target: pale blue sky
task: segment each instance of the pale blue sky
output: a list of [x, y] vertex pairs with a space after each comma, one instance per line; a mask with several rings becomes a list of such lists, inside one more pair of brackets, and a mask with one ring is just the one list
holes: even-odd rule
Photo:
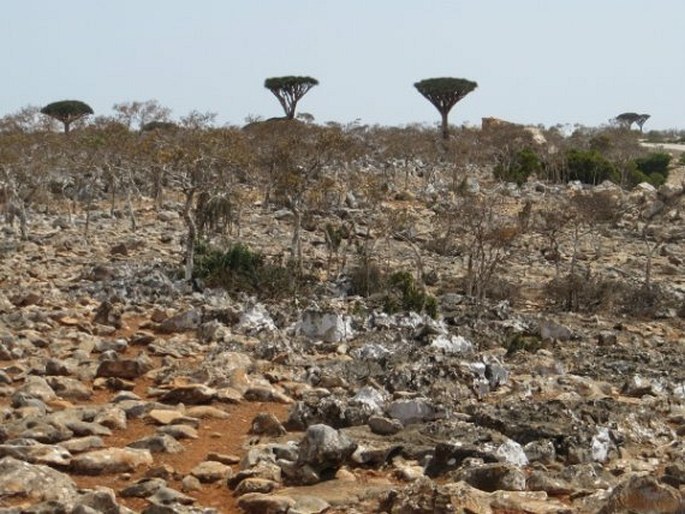
[[437, 111], [413, 89], [413, 83], [426, 77], [453, 76], [477, 81], [480, 87], [455, 106], [449, 121], [479, 123], [482, 116], [494, 116], [522, 123], [579, 123], [596, 126], [624, 110], [651, 113], [646, 129], [685, 128], [685, 0], [192, 0], [3, 0], [0, 39], [3, 82], [0, 88], [0, 116], [28, 104], [42, 105], [59, 99], [80, 99], [90, 104], [98, 114], [109, 114], [115, 102], [156, 99], [179, 116], [193, 109], [218, 112], [218, 122], [241, 124], [247, 115], [281, 116], [280, 104], [262, 85], [266, 77], [294, 74], [315, 76], [321, 82], [300, 103], [298, 111], [312, 113], [318, 121], [348, 122], [359, 118], [365, 123], [396, 125], [418, 122], [437, 122]]

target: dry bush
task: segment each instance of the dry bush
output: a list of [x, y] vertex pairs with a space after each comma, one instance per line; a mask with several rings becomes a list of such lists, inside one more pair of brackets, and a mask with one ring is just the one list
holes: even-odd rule
[[633, 317], [651, 319], [657, 317], [668, 308], [675, 308], [677, 303], [673, 298], [668, 295], [664, 289], [657, 284], [652, 283], [648, 286], [644, 284], [636, 285], [630, 285], [624, 284], [620, 296], [622, 302], [618, 306], [620, 313]]
[[553, 279], [545, 285], [544, 292], [551, 306], [560, 310], [591, 313], [604, 312], [627, 315], [631, 317], [651, 319], [657, 316], [667, 308], [676, 306], [676, 302], [659, 286], [653, 284], [647, 288], [644, 284], [636, 284], [613, 279], [607, 279], [597, 275], [583, 274], [569, 274]]
[[588, 272], [587, 274], [569, 273], [551, 280], [544, 287], [544, 295], [553, 308], [566, 311], [597, 312], [609, 305], [617, 290], [615, 281], [610, 281], [592, 275]]
[[[466, 270], [464, 279], [466, 294], [480, 300], [485, 298], [500, 269], [512, 256], [514, 243], [521, 233], [517, 217], [501, 214], [497, 207], [497, 198], [493, 197], [478, 198], [474, 197], [466, 197], [446, 212], [446, 226], [443, 233], [437, 237], [443, 240], [445, 249], [463, 256], [465, 260]], [[453, 239], [455, 246], [450, 248]]]

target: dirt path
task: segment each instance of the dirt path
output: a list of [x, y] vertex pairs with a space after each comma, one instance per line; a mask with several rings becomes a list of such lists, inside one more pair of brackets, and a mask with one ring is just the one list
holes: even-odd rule
[[[177, 454], [153, 454], [154, 462], [152, 466], [139, 469], [130, 476], [114, 477], [71, 475], [79, 487], [88, 488], [105, 485], [113, 489], [117, 492], [144, 476], [152, 469], [167, 465], [175, 471], [168, 480], [168, 485], [177, 490], [182, 491], [181, 481], [184, 476], [207, 457], [208, 453], [214, 452], [241, 458], [247, 453], [244, 447], [250, 437], [248, 433], [253, 419], [260, 412], [271, 412], [283, 421], [287, 417], [288, 405], [245, 402], [241, 404], [226, 407], [226, 412], [231, 416], [227, 420], [201, 420], [198, 430], [199, 439], [182, 441], [185, 451]], [[215, 508], [223, 514], [243, 513], [237, 506], [237, 500], [223, 480], [212, 484], [204, 484], [201, 490], [185, 493], [197, 499], [198, 505]], [[155, 434], [155, 426], [139, 419], [130, 421], [127, 428], [105, 439], [105, 446], [110, 447], [124, 447], [131, 442]], [[138, 512], [142, 511], [149, 503], [143, 499], [118, 497], [118, 501], [123, 505]], [[238, 469], [236, 464], [234, 471]]]

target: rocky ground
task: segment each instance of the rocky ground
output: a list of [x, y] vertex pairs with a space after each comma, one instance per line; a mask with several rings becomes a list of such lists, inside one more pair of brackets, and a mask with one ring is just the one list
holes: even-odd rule
[[[685, 512], [685, 343], [681, 308], [685, 297], [685, 233], [678, 201], [669, 203], [656, 228], [668, 235], [654, 256], [653, 276], [676, 302], [645, 318], [616, 313], [561, 312], [548, 307], [539, 284], [555, 275], [555, 267], [539, 252], [540, 237], [529, 235], [504, 270], [523, 293], [518, 302], [476, 302], [439, 284], [433, 287], [441, 309], [437, 320], [415, 312], [382, 313], [364, 298], [343, 295], [332, 285], [303, 298], [270, 302], [190, 285], [177, 278], [184, 228], [178, 203], [170, 201], [158, 212], [144, 199], [136, 206], [139, 226], [133, 233], [125, 216], [111, 216], [105, 203], [92, 212], [87, 236], [82, 215], [32, 214], [29, 241], [21, 241], [11, 226], [3, 230], [0, 277], [0, 513], [191, 513], [452, 512], [475, 513], [554, 513]], [[628, 219], [581, 242], [582, 265], [621, 277], [641, 277], [645, 248]], [[244, 213], [241, 240], [273, 256], [288, 246], [291, 228], [287, 214], [253, 206]], [[530, 186], [488, 189], [502, 206], [551, 203], [575, 193], [581, 186]], [[431, 239], [432, 202], [427, 191], [385, 203], [383, 211], [400, 210], [413, 216], [415, 245]], [[411, 268], [414, 246], [398, 237], [377, 247], [381, 259]], [[463, 261], [426, 253], [425, 270], [443, 278], [463, 272]], [[322, 235], [315, 231], [304, 233], [305, 262], [326, 262]], [[626, 195], [629, 201], [653, 206], [664, 199], [645, 186]], [[676, 182], [662, 194], [678, 195]]]

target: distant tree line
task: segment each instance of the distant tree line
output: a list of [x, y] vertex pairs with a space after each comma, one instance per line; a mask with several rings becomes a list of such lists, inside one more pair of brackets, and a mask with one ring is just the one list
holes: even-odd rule
[[[418, 91], [436, 107], [441, 115], [441, 129], [444, 140], [449, 137], [448, 122], [448, 115], [454, 105], [477, 87], [476, 83], [465, 79], [451, 78], [434, 78], [423, 80], [414, 84]], [[284, 111], [285, 119], [290, 120], [294, 119], [298, 102], [314, 87], [319, 84], [318, 80], [309, 76], [283, 76], [267, 78], [263, 86], [274, 94]], [[138, 118], [140, 129], [170, 127], [169, 122], [165, 119], [168, 113], [161, 112], [157, 105], [135, 103], [127, 104], [116, 104], [115, 108], [125, 121], [129, 129], [134, 119]], [[63, 124], [64, 132], [68, 133], [72, 124], [94, 113], [90, 106], [80, 100], [63, 100], [48, 104], [41, 109], [41, 113], [47, 115]], [[151, 115], [155, 115], [157, 119], [145, 121]], [[146, 126], [149, 122], [156, 124]]]
[[[425, 79], [415, 83], [413, 87], [437, 109], [441, 117], [441, 135], [446, 141], [449, 137], [449, 127], [448, 116], [453, 107], [467, 95], [477, 88], [477, 83], [463, 78], [442, 77]], [[295, 119], [298, 102], [314, 87], [320, 84], [318, 80], [310, 76], [279, 76], [265, 79], [264, 85], [277, 99], [283, 109], [286, 121]], [[137, 121], [139, 130], [146, 130], [162, 128], [173, 128], [173, 124], [168, 119], [169, 112], [154, 102], [132, 102], [128, 104], [117, 104], [113, 107], [124, 123], [130, 128], [133, 122]], [[64, 100], [51, 103], [42, 108], [40, 112], [62, 123], [65, 134], [69, 132], [72, 124], [94, 113], [90, 106], [79, 100]], [[644, 125], [649, 118], [650, 114], [640, 114], [633, 112], [625, 112], [616, 116], [613, 120], [618, 126], [629, 129], [636, 124], [642, 134]]]

